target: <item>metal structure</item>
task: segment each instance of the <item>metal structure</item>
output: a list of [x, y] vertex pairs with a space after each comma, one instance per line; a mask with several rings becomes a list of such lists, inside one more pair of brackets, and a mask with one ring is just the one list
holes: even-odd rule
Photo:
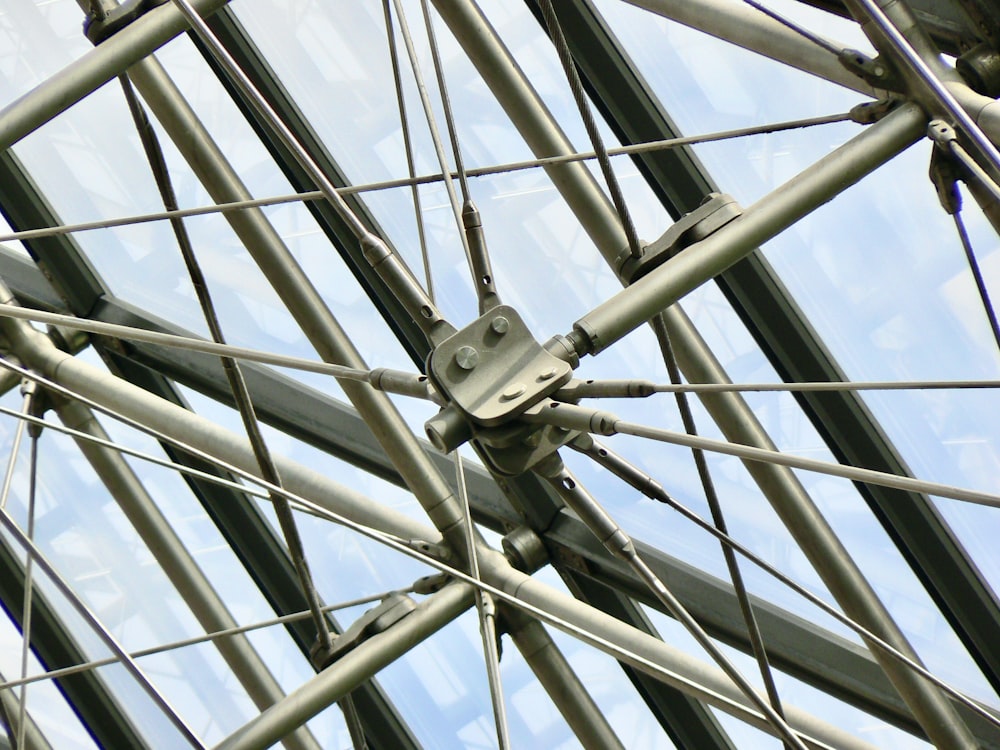
[[12, 748], [110, 747], [287, 748], [573, 747], [1000, 748], [1000, 559], [996, 553], [1000, 328], [989, 296], [1000, 278], [1000, 15], [988, 0], [524, 0], [373, 0], [318, 3], [265, 0], [16, 0], [0, 11], [3, 107], [0, 111], [0, 351], [5, 476], [0, 494], [0, 600], [4, 608], [0, 743]]

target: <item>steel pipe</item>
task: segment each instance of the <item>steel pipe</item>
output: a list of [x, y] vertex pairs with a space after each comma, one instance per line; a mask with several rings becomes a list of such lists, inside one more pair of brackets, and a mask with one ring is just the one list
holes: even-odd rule
[[[796, 477], [787, 468], [747, 463], [748, 470], [845, 611], [902, 652], [915, 657], [915, 653]], [[574, 150], [478, 8], [468, 0], [435, 0], [436, 8], [537, 157], [563, 155]], [[560, 164], [546, 171], [611, 267], [627, 242], [614, 211], [588, 171]], [[699, 383], [729, 382], [728, 376], [678, 304], [652, 311], [648, 317], [661, 311], [687, 381]], [[875, 652], [875, 657], [925, 729], [952, 722], [955, 715], [939, 694], [907, 669]], [[728, 440], [766, 448], [774, 445], [739, 393], [701, 398], [704, 404]], [[917, 139], [925, 126], [917, 109], [910, 104], [896, 114], [893, 132], [879, 138]]]
[[[169, 579], [207, 633], [237, 627], [236, 623], [223, 601], [147, 492], [139, 479], [120, 453], [101, 445], [76, 437], [77, 446], [105, 485]], [[218, 639], [214, 642], [225, 661], [258, 709], [264, 710], [284, 697], [284, 692], [245, 635], [241, 634], [233, 637]], [[56, 399], [54, 408], [60, 420], [67, 427], [103, 440], [110, 438], [88, 407], [78, 401]], [[319, 746], [306, 727], [285, 738], [285, 747], [303, 750], [319, 750]]]
[[[0, 150], [5, 150], [137, 62], [187, 29], [188, 25], [180, 12], [171, 5], [165, 4], [152, 9], [87, 53], [27, 93], [0, 110]], [[225, 5], [228, 0], [196, 0], [196, 5], [202, 14], [211, 14]]]
[[756, 250], [759, 246], [833, 198], [922, 137], [926, 128], [926, 118], [916, 105], [907, 104], [892, 112], [744, 211], [742, 215], [701, 241], [687, 248], [580, 318], [574, 325], [570, 335], [580, 355], [600, 352], [693, 290]]
[[367, 639], [292, 693], [284, 700], [267, 710], [217, 745], [214, 750], [260, 750], [273, 744], [315, 715], [350, 692], [356, 687], [453, 620], [473, 604], [474, 590], [470, 584], [453, 583], [419, 603], [416, 609], [388, 629]]
[[585, 750], [624, 750], [624, 746], [610, 725], [604, 714], [587, 691], [585, 686], [541, 623], [513, 607], [504, 607], [504, 618], [508, 625], [508, 632], [522, 656], [565, 720]]
[[630, 4], [735, 45], [862, 94], [876, 98], [884, 96], [885, 92], [874, 88], [840, 64], [836, 56], [773, 19], [743, 3], [720, 0], [624, 0]]

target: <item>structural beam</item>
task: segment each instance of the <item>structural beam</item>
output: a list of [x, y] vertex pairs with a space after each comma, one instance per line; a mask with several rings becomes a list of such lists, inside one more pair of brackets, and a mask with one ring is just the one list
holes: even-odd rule
[[[994, 688], [1000, 690], [1000, 644], [995, 636], [995, 623], [1000, 621], [1000, 604], [947, 524], [927, 496], [859, 483], [858, 490]], [[755, 252], [716, 278], [718, 285], [772, 365], [786, 382], [843, 381], [847, 378], [764, 257]], [[679, 135], [662, 104], [629, 61], [589, 1], [579, 0], [567, 4], [562, 14], [569, 43], [596, 104], [623, 143], [637, 143]], [[799, 405], [840, 462], [909, 477], [909, 468], [888, 441], [858, 393], [795, 393]], [[718, 189], [696, 163], [689, 168], [669, 156], [669, 151], [639, 155], [634, 161], [665, 208], [676, 218], [697, 208], [706, 194]], [[650, 1], [642, 5], [668, 5], [680, 12], [691, 12], [698, 4]], [[706, 372], [688, 372], [688, 380], [713, 376], [714, 368]], [[984, 102], [965, 102], [972, 112], [985, 112]], [[687, 357], [694, 364], [698, 357], [693, 352]], [[952, 89], [961, 95], [963, 86]]]
[[[187, 24], [178, 10], [169, 3], [151, 9], [97, 47], [69, 65], [26, 94], [0, 110], [0, 151], [7, 150], [18, 141], [41, 126], [187, 29]], [[195, 5], [202, 14], [210, 14], [222, 7], [228, 0], [196, 0]]]
[[[148, 494], [139, 479], [120, 453], [104, 446], [76, 437], [77, 446], [105, 485], [171, 582], [178, 591], [206, 632], [229, 629], [238, 626], [227, 607]], [[259, 710], [263, 710], [284, 697], [284, 693], [266, 665], [245, 635], [240, 635], [218, 640], [214, 644]], [[89, 408], [77, 401], [57, 399], [54, 408], [64, 426], [105, 441], [110, 439]], [[302, 728], [285, 739], [285, 747], [303, 750], [318, 750], [319, 746], [306, 728]]]

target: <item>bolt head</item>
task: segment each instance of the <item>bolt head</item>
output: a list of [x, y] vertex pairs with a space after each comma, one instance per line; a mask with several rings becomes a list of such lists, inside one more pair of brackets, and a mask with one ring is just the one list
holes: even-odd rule
[[479, 354], [477, 350], [470, 346], [466, 345], [459, 348], [455, 354], [455, 361], [458, 366], [465, 370], [471, 370], [475, 368], [479, 361]]
[[512, 400], [523, 394], [526, 390], [526, 386], [522, 383], [511, 383], [502, 393], [502, 398], [505, 400]]
[[490, 327], [496, 334], [501, 335], [505, 334], [509, 330], [510, 324], [508, 319], [503, 316], [496, 316], [491, 322]]
[[557, 372], [557, 368], [553, 367], [549, 367], [541, 372], [538, 376], [539, 380], [543, 381], [548, 380], [554, 377]]

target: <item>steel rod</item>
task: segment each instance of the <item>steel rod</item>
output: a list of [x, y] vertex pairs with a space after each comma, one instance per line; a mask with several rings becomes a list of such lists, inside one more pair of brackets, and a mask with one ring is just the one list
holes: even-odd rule
[[[2, 486], [0, 490], [0, 509], [5, 509], [7, 504], [16, 463], [26, 424], [26, 420], [20, 419], [17, 424], [9, 455]], [[27, 382], [22, 382], [22, 391], [23, 395], [21, 414], [27, 416], [35, 388], [34, 384], [29, 388]]]
[[[442, 174], [451, 174], [438, 127], [412, 38], [404, 9], [400, 0], [393, 0], [397, 18], [424, 113], [436, 157]], [[444, 184], [460, 240], [470, 269], [475, 279], [475, 269], [469, 244], [463, 225], [461, 207], [452, 180], [447, 179]], [[458, 174], [465, 174], [461, 169]]]
[[[746, 629], [752, 652], [757, 664], [771, 706], [780, 717], [784, 718], [781, 701], [760, 630], [744, 581], [735, 552], [728, 545], [722, 544], [721, 549]], [[728, 534], [728, 527], [719, 497], [704, 452], [693, 448], [692, 457], [714, 525], [724, 534]], [[662, 315], [657, 315], [651, 323], [670, 379], [675, 384], [681, 382], [681, 373], [674, 353], [666, 323]], [[675, 400], [686, 434], [697, 435], [697, 427], [687, 393], [675, 393]]]
[[[212, 205], [155, 212], [124, 217], [69, 224], [0, 234], [0, 242], [16, 241], [165, 220], [230, 212], [250, 208], [259, 208], [303, 201], [323, 200], [323, 192], [315, 190], [270, 197], [216, 203]], [[609, 156], [639, 154], [689, 145], [847, 121], [851, 120], [850, 114], [837, 114], [771, 124], [721, 131], [703, 135], [686, 136], [608, 148]], [[596, 159], [595, 152], [578, 152], [570, 154], [512, 162], [495, 166], [466, 169], [467, 176], [475, 178], [496, 175], [554, 165]], [[448, 175], [430, 174], [353, 185], [337, 188], [337, 192], [342, 196], [442, 182], [446, 179], [458, 179], [458, 171]]]
[[579, 319], [569, 336], [581, 355], [600, 352], [702, 284], [720, 273], [796, 222], [840, 193], [917, 141], [926, 129], [926, 118], [916, 105], [908, 104], [897, 109], [747, 209], [736, 219], [656, 268]]
[[[392, 23], [391, 4], [392, 0], [383, 0], [383, 10], [395, 92], [406, 161], [408, 178], [413, 181], [410, 186], [420, 249], [425, 278], [425, 286], [429, 297], [434, 298], [433, 275], [431, 271], [421, 204], [419, 187], [415, 180], [416, 175], [412, 143], [406, 106], [394, 29]], [[339, 188], [342, 195], [344, 189]]]
[[[782, 466], [749, 462], [746, 467], [844, 611], [908, 656], [917, 659], [907, 640], [792, 471]], [[484, 16], [473, 3], [462, 0], [435, 0], [436, 7], [537, 158], [567, 154], [573, 149]], [[625, 244], [625, 237], [616, 230], [613, 211], [603, 200], [590, 174], [569, 164], [547, 167], [553, 182], [610, 265]], [[697, 383], [722, 383], [730, 379], [678, 304], [663, 311], [682, 370], [689, 381]], [[703, 403], [728, 440], [773, 449], [773, 442], [739, 394], [702, 394]], [[924, 727], [951, 720], [954, 714], [942, 702], [939, 695], [902, 666], [876, 650], [875, 657]], [[905, 107], [902, 116], [912, 120], [913, 138], [922, 127], [914, 107]], [[724, 9], [717, 15], [707, 16], [725, 22]]]
[[565, 466], [556, 453], [534, 470], [548, 481], [570, 508], [613, 555], [624, 561], [673, 617], [679, 622], [757, 710], [763, 714], [776, 733], [789, 746], [805, 750], [803, 743], [786, 721], [768, 701], [767, 697], [760, 695], [743, 675], [724, 654], [687, 610], [639, 555], [630, 537], [585, 488], [579, 482]]
[[589, 456], [645, 496], [672, 508], [727, 547], [739, 554], [813, 605], [841, 623], [890, 656], [941, 689], [954, 699], [979, 715], [995, 726], [1000, 727], [1000, 719], [933, 674], [920, 664], [901, 652], [794, 580], [708, 521], [669, 495], [660, 483], [623, 458], [585, 434], [570, 443], [570, 447]]
[[[366, 369], [363, 360], [309, 279], [260, 210], [226, 214], [233, 228], [309, 340], [323, 359], [347, 366]], [[452, 491], [426, 456], [397, 410], [387, 397], [364, 384], [341, 380], [340, 384], [348, 398], [369, 425], [388, 456], [437, 528], [454, 542], [453, 547], [462, 550], [462, 515]], [[178, 90], [154, 60], [148, 59], [128, 71], [134, 84], [214, 199], [219, 201], [238, 200], [249, 197], [245, 187]], [[447, 325], [439, 316], [424, 319], [436, 325]], [[378, 245], [392, 258], [396, 258], [379, 240]]]
[[[631, 4], [717, 38], [857, 92], [878, 98], [883, 92], [874, 89], [862, 79], [848, 71], [832, 53], [781, 24], [777, 21], [740, 3], [723, 0], [625, 0]], [[840, 44], [831, 41], [829, 46], [843, 48]]]
[[142, 670], [134, 662], [100, 620], [79, 597], [68, 583], [13, 520], [5, 510], [0, 512], [0, 524], [37, 564], [39, 568], [49, 579], [57, 590], [66, 598], [69, 604], [94, 632], [97, 637], [118, 657], [125, 668], [133, 677], [184, 739], [190, 746], [201, 749], [205, 747], [198, 737], [161, 693], [156, 688]]
[[802, 457], [780, 452], [775, 449], [760, 448], [623, 421], [612, 413], [558, 402], [551, 403], [527, 411], [523, 418], [528, 423], [547, 424], [604, 435], [623, 434], [739, 457], [747, 460], [785, 466], [844, 478], [852, 480], [996, 507], [1000, 507], [1000, 495], [835, 463]]
[[[476, 608], [480, 623], [480, 632], [498, 743], [500, 750], [509, 750], [510, 741], [502, 683], [500, 673], [500, 658], [498, 646], [498, 630], [496, 624], [496, 605], [491, 595], [477, 588], [475, 592]], [[470, 575], [476, 582], [481, 580], [477, 549], [477, 540], [475, 535], [464, 472], [464, 464], [460, 453], [456, 450], [453, 454], [455, 463], [456, 481], [464, 513], [467, 532], [467, 554]]]
[[[120, 453], [92, 442], [77, 439], [77, 446], [108, 490], [201, 626], [207, 631], [226, 630], [237, 626], [224, 602], [147, 492], [141, 481]], [[257, 651], [245, 637], [240, 636], [217, 642], [220, 654], [258, 709], [262, 710], [283, 698], [284, 692]], [[58, 399], [54, 408], [64, 426], [107, 442], [108, 436], [89, 408], [77, 401]], [[319, 748], [307, 729], [287, 737], [286, 746], [297, 748]]]
[[[22, 619], [21, 678], [26, 677], [27, 673], [32, 632], [32, 606], [34, 587], [34, 559], [29, 549], [24, 569], [25, 581]], [[29, 480], [26, 539], [33, 544], [34, 540], [38, 465], [38, 443], [42, 432], [36, 425], [29, 432], [30, 441]], [[27, 719], [26, 705], [28, 687], [25, 683], [20, 689], [18, 704], [17, 733], [17, 748], [24, 748]]]
[[[310, 610], [301, 611], [248, 624], [210, 632], [197, 636], [130, 652], [129, 656], [134, 659], [164, 653], [186, 647], [210, 642], [277, 625], [282, 625], [311, 618], [312, 614]], [[0, 691], [20, 685], [63, 677], [118, 663], [116, 656], [100, 659], [32, 675], [20, 680], [0, 680]], [[379, 601], [392, 593], [409, 593], [413, 587], [406, 589], [398, 589], [322, 607], [325, 613]]]
[[[326, 651], [332, 648], [330, 625], [320, 611], [321, 601], [307, 561], [303, 542], [288, 501], [280, 495], [272, 495], [270, 499], [289, 557], [296, 572], [303, 595], [313, 612], [319, 646]], [[230, 356], [221, 356], [220, 360], [229, 384], [231, 394], [263, 477], [275, 485], [281, 485], [281, 481], [262, 431], [239, 362]], [[119, 78], [155, 182], [166, 210], [178, 209], [173, 182], [157, 135], [127, 76]], [[216, 344], [225, 345], [226, 341], [210, 290], [183, 219], [175, 218], [169, 221], [212, 339]], [[344, 711], [351, 714], [352, 705]]]

